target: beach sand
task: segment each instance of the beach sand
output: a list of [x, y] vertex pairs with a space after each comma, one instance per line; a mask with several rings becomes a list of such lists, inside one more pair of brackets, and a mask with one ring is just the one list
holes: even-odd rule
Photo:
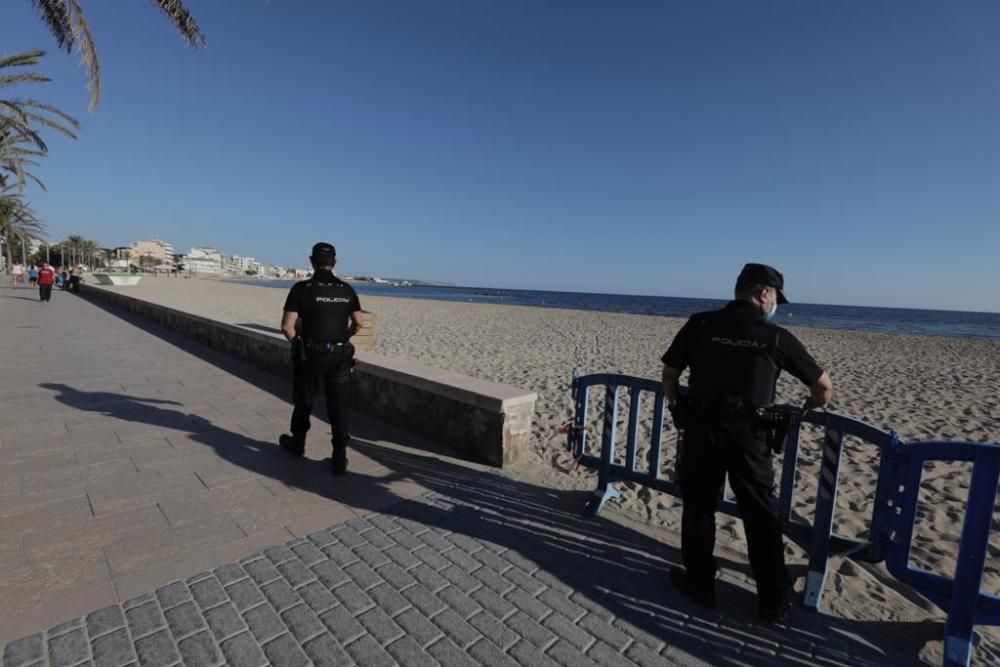
[[[589, 490], [595, 486], [595, 474], [583, 468], [574, 470], [558, 427], [571, 418], [570, 383], [574, 368], [581, 374], [605, 371], [658, 379], [662, 366], [659, 359], [684, 320], [676, 318], [368, 296], [361, 295], [363, 307], [378, 314], [376, 352], [538, 392], [534, 432], [529, 455], [510, 469], [511, 474], [546, 487]], [[800, 328], [791, 328], [831, 376], [835, 385], [834, 409], [880, 427], [895, 429], [905, 441], [937, 440], [1000, 441], [1000, 396], [996, 389], [1000, 366], [1000, 342]], [[224, 322], [278, 327], [286, 291], [210, 280], [147, 277], [137, 286], [111, 289]], [[822, 610], [845, 618], [893, 623], [945, 618], [942, 612], [894, 581], [883, 567], [833, 558]], [[935, 464], [925, 471], [911, 562], [930, 571], [953, 576], [971, 467], [967, 464]], [[847, 439], [838, 498], [837, 532], [849, 536], [865, 536], [878, 469], [878, 450]], [[627, 484], [614, 511], [679, 532], [680, 502], [669, 496]], [[799, 516], [810, 517], [815, 498], [819, 433], [806, 431], [794, 509]], [[1000, 535], [994, 535], [988, 556], [983, 592], [1000, 594]], [[1000, 662], [1000, 630], [978, 628], [984, 639], [973, 656], [976, 663]], [[718, 542], [745, 551], [742, 523], [720, 514]], [[779, 402], [800, 403], [808, 393], [797, 381], [784, 375], [779, 383]], [[940, 633], [935, 630], [921, 654], [923, 660], [940, 665]], [[677, 436], [670, 425], [664, 432], [665, 474], [672, 474], [672, 446]], [[790, 565], [805, 562], [801, 550], [788, 544]], [[597, 410], [591, 410], [589, 437], [599, 438]], [[643, 419], [639, 442], [649, 442], [650, 418]], [[597, 392], [590, 405], [600, 405], [602, 397]], [[646, 450], [639, 444], [639, 461]]]

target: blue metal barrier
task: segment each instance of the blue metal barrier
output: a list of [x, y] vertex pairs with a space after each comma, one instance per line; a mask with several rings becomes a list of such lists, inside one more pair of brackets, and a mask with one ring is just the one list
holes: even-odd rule
[[[876, 507], [872, 531], [880, 543], [876, 556], [885, 558], [887, 568], [893, 576], [912, 587], [948, 614], [945, 632], [945, 665], [949, 667], [967, 666], [971, 659], [973, 625], [1000, 625], [1000, 598], [980, 591], [1000, 479], [1000, 445], [960, 442], [923, 442], [904, 445], [893, 443], [878, 485], [886, 488]], [[921, 479], [924, 463], [931, 461], [966, 461], [974, 463], [954, 580], [912, 567], [909, 561]]]
[[[821, 602], [830, 554], [845, 554], [871, 562], [886, 560], [889, 572], [949, 613], [945, 642], [945, 664], [950, 667], [969, 665], [973, 625], [1000, 625], [1000, 598], [979, 591], [1000, 478], [1000, 446], [972, 443], [902, 443], [897, 434], [835, 412], [806, 412], [784, 405], [793, 418], [785, 443], [778, 506], [786, 535], [807, 550], [809, 561], [803, 605], [816, 610]], [[574, 374], [572, 385], [575, 414], [568, 432], [568, 447], [581, 464], [598, 470], [598, 485], [585, 510], [595, 516], [608, 500], [621, 496], [613, 484], [626, 480], [681, 497], [678, 482], [660, 477], [665, 404], [661, 382], [615, 374], [596, 374], [578, 377]], [[923, 462], [936, 461], [971, 461], [975, 463], [959, 554], [959, 564], [954, 581], [909, 566], [909, 555]], [[833, 528], [844, 436], [850, 436], [880, 448], [880, 461], [868, 541], [835, 534]], [[799, 457], [801, 424], [811, 424], [825, 428], [815, 510], [812, 525], [792, 517], [793, 497]], [[636, 450], [641, 393], [650, 392], [654, 399], [648, 468], [636, 469]], [[604, 386], [605, 394], [600, 453], [588, 452], [587, 415], [591, 387]], [[624, 464], [615, 463], [618, 405], [623, 389], [627, 389], [630, 397]], [[719, 506], [720, 511], [739, 517], [736, 503], [723, 497]], [[682, 433], [678, 433], [677, 446], [682, 447]]]

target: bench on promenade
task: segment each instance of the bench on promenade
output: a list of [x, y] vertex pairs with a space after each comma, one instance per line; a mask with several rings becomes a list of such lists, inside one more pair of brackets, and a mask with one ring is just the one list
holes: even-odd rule
[[[814, 611], [820, 607], [830, 554], [841, 554], [872, 562], [885, 562], [890, 574], [907, 584], [947, 613], [944, 664], [949, 667], [967, 666], [971, 658], [974, 625], [1000, 625], [1000, 597], [980, 592], [1000, 478], [1000, 445], [954, 442], [903, 443], [896, 434], [836, 412], [802, 411], [791, 406], [784, 406], [792, 420], [785, 442], [780, 488], [779, 507], [786, 535], [806, 550], [809, 561], [803, 604]], [[572, 396], [575, 409], [572, 423], [567, 426], [567, 446], [581, 464], [598, 471], [598, 484], [585, 510], [595, 516], [607, 502], [619, 496], [614, 483], [629, 481], [681, 497], [675, 469], [670, 477], [663, 475], [665, 399], [660, 381], [614, 374], [593, 374], [572, 379]], [[958, 565], [953, 579], [910, 566], [910, 553], [924, 463], [935, 461], [965, 461], [974, 464], [958, 555]], [[879, 448], [880, 463], [867, 541], [834, 533], [834, 517], [845, 435]], [[800, 460], [800, 434], [804, 423], [825, 429], [812, 524], [792, 516], [794, 488]], [[637, 460], [640, 408], [644, 394], [652, 400], [651, 429], [647, 460], [641, 466]], [[587, 437], [591, 389], [604, 388], [604, 402], [597, 410], [601, 427], [599, 450]], [[627, 392], [629, 405], [623, 457], [618, 453], [619, 405]], [[738, 505], [723, 494], [718, 509], [738, 518]], [[676, 448], [683, 448], [683, 433], [677, 433]]]
[[[451, 448], [476, 461], [498, 467], [514, 462], [523, 454], [529, 443], [537, 394], [507, 385], [485, 381], [369, 352], [359, 351], [353, 379], [352, 399], [355, 408], [379, 420]], [[144, 318], [167, 329], [259, 368], [283, 377], [291, 378], [291, 357], [287, 341], [279, 334], [213, 320], [98, 287], [83, 285], [81, 293], [85, 298], [106, 303]]]

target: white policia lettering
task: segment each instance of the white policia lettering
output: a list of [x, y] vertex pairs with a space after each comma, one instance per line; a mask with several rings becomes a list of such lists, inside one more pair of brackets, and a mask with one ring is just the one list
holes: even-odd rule
[[755, 341], [747, 339], [732, 339], [720, 337], [713, 337], [711, 342], [725, 345], [750, 348], [765, 349], [768, 344], [759, 343]]
[[348, 298], [340, 297], [324, 297], [319, 296], [315, 297], [315, 302], [332, 303], [349, 303], [350, 300]]

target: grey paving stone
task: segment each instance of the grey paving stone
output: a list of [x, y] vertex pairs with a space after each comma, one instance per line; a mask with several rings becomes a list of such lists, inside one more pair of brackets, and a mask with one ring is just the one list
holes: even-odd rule
[[396, 517], [389, 514], [378, 514], [368, 517], [367, 518], [369, 523], [373, 526], [388, 534], [398, 531], [401, 527]]
[[310, 566], [315, 563], [325, 559], [325, 556], [316, 545], [309, 541], [305, 541], [290, 547], [293, 552], [306, 566]]
[[349, 582], [332, 590], [333, 594], [338, 600], [350, 613], [355, 615], [374, 606], [374, 602], [353, 582]]
[[329, 633], [325, 633], [304, 644], [303, 648], [313, 664], [319, 667], [340, 667], [353, 664], [351, 657], [335, 639]]
[[423, 546], [423, 543], [414, 535], [407, 531], [397, 527], [397, 529], [393, 532], [386, 531], [394, 541], [398, 545], [410, 552], [418, 548]]
[[405, 571], [398, 565], [394, 563], [388, 563], [378, 568], [377, 572], [379, 576], [396, 588], [401, 589], [411, 585], [417, 582], [416, 578]]
[[377, 573], [364, 563], [360, 561], [345, 567], [344, 570], [355, 584], [363, 590], [366, 590], [384, 581]]
[[514, 549], [509, 549], [504, 552], [503, 556], [506, 561], [518, 568], [522, 571], [530, 575], [534, 575], [539, 569], [539, 565], [533, 560], [518, 551]]
[[247, 577], [246, 573], [238, 564], [227, 564], [215, 569], [214, 573], [217, 579], [225, 586], [238, 581]]
[[[476, 553], [484, 548], [482, 543], [467, 535], [459, 532], [454, 532], [446, 537], [447, 541], [460, 549], [463, 555], [467, 555]], [[459, 555], [449, 552], [445, 555], [450, 559]], [[475, 563], [476, 561], [470, 558], [466, 563]], [[457, 564], [461, 565], [462, 563], [456, 560], [452, 560]]]
[[517, 608], [510, 602], [492, 590], [484, 586], [472, 592], [469, 596], [491, 614], [496, 617], [502, 619], [506, 618], [517, 611]]
[[174, 638], [179, 640], [206, 627], [206, 623], [193, 600], [167, 610], [164, 613], [168, 626]]
[[473, 554], [473, 558], [478, 562], [499, 574], [505, 574], [512, 566], [509, 562], [499, 555], [488, 549], [483, 548]]
[[483, 635], [454, 611], [450, 609], [446, 609], [430, 620], [449, 637], [455, 644], [464, 649], [476, 641]]
[[359, 560], [359, 558], [349, 547], [338, 542], [336, 542], [322, 548], [323, 553], [334, 563], [339, 566], [343, 567]]
[[397, 663], [391, 655], [370, 636], [364, 636], [359, 639], [349, 644], [345, 647], [347, 652], [356, 663], [365, 667], [396, 667]]
[[435, 571], [439, 571], [451, 565], [451, 561], [447, 559], [437, 551], [431, 547], [423, 546], [414, 550], [412, 554], [423, 562]]
[[[479, 588], [484, 584], [480, 581], [464, 570], [454, 565], [452, 565], [440, 571], [438, 576], [446, 581], [450, 584], [457, 587], [466, 592], [471, 592]], [[416, 573], [428, 568], [425, 564], [412, 569], [411, 571], [418, 580], [421, 579]], [[477, 567], [482, 568], [482, 566]]]
[[257, 640], [262, 644], [278, 636], [287, 632], [287, 628], [275, 610], [267, 604], [261, 604], [243, 613], [243, 617], [248, 627]]
[[4, 666], [19, 667], [30, 664], [42, 659], [44, 655], [44, 640], [42, 634], [38, 633], [10, 643], [5, 646], [2, 656], [2, 663]]
[[365, 539], [359, 535], [357, 531], [348, 526], [339, 526], [333, 533], [339, 543], [350, 548], [362, 545], [368, 543]]
[[202, 580], [190, 585], [190, 590], [196, 602], [201, 609], [208, 609], [224, 602], [228, 602], [229, 598], [218, 579], [211, 577]]
[[594, 637], [561, 614], [557, 613], [553, 613], [548, 616], [542, 621], [542, 625], [556, 634], [559, 638], [572, 646], [581, 652], [585, 652], [595, 640]]
[[429, 620], [426, 616], [411, 608], [398, 615], [393, 619], [405, 632], [407, 636], [413, 639], [419, 644], [424, 647], [435, 641], [443, 635], [443, 632]]
[[279, 612], [283, 611], [301, 602], [300, 597], [286, 580], [280, 578], [264, 586], [260, 589], [273, 607]]
[[261, 648], [249, 632], [243, 632], [222, 642], [221, 649], [227, 665], [234, 667], [262, 667], [267, 664], [267, 659]]
[[367, 517], [358, 517], [345, 522], [342, 527], [338, 527], [338, 531], [350, 529], [360, 534], [373, 528], [374, 524], [369, 521]]
[[453, 586], [450, 586], [437, 592], [437, 596], [464, 619], [466, 619], [482, 610], [481, 606], [461, 590]]
[[126, 622], [122, 608], [116, 604], [91, 613], [86, 618], [87, 634], [92, 639], [124, 626]]
[[664, 644], [663, 639], [656, 635], [649, 632], [622, 618], [616, 618], [613, 622], [613, 626], [632, 638], [637, 641], [640, 642], [655, 652], [659, 652]]
[[396, 623], [381, 609], [377, 607], [373, 607], [357, 616], [357, 620], [367, 631], [372, 636], [381, 644], [384, 645], [403, 635], [404, 633], [401, 627]]
[[574, 593], [573, 587], [569, 585], [556, 575], [544, 569], [540, 569], [532, 575], [548, 587], [565, 594], [568, 596]]
[[331, 561], [323, 561], [314, 565], [312, 569], [321, 584], [329, 589], [334, 588], [350, 580], [350, 577], [345, 573], [340, 565]]
[[539, 621], [551, 612], [549, 607], [519, 589], [515, 588], [507, 594], [506, 599], [514, 605], [519, 610], [534, 620]]
[[592, 660], [575, 648], [567, 643], [562, 641], [558, 641], [546, 651], [547, 655], [553, 659], [556, 663], [569, 667], [598, 667], [597, 663]]
[[439, 533], [433, 530], [427, 530], [417, 535], [418, 539], [437, 553], [441, 553], [453, 548], [453, 545]]
[[409, 602], [394, 588], [387, 583], [383, 583], [371, 589], [367, 592], [377, 606], [391, 616], [394, 616], [403, 610], [411, 606]]
[[122, 606], [124, 610], [128, 610], [134, 607], [140, 606], [152, 602], [157, 602], [155, 594], [149, 593], [134, 597], [124, 602]]
[[518, 663], [524, 667], [555, 667], [557, 663], [547, 656], [542, 649], [530, 642], [522, 639], [509, 650], [509, 655], [515, 659]]
[[329, 630], [334, 637], [344, 646], [357, 639], [366, 633], [365, 629], [344, 606], [338, 606], [320, 615], [320, 619]]
[[405, 548], [399, 545], [394, 545], [384, 550], [384, 552], [391, 560], [404, 569], [409, 569], [423, 562], [411, 553]]
[[103, 635], [92, 641], [93, 664], [105, 667], [119, 667], [129, 664], [137, 659], [128, 632], [124, 627]]
[[522, 612], [517, 612], [505, 621], [508, 626], [516, 632], [525, 640], [543, 650], [554, 643], [558, 638], [553, 632]]
[[509, 650], [516, 642], [520, 640], [520, 636], [511, 628], [502, 621], [487, 612], [482, 612], [468, 619], [468, 623], [475, 628], [485, 637], [504, 651]]
[[189, 587], [196, 583], [205, 579], [214, 577], [215, 575], [211, 572], [207, 571], [203, 571], [186, 579], [185, 582]]
[[388, 556], [384, 552], [369, 544], [355, 548], [353, 551], [357, 557], [371, 568], [375, 569], [391, 561]]
[[320, 530], [322, 531], [317, 531], [307, 536], [307, 539], [316, 546], [322, 550], [323, 547], [336, 542], [336, 538], [327, 530]]
[[482, 567], [482, 564], [466, 552], [460, 548], [452, 548], [447, 551], [441, 552], [444, 557], [461, 570], [465, 572], [472, 572]]
[[436, 667], [438, 664], [436, 660], [423, 650], [419, 643], [412, 638], [404, 635], [384, 648], [401, 665], [419, 667], [423, 666], [432, 667]]
[[578, 625], [596, 638], [609, 645], [617, 651], [623, 651], [628, 644], [632, 641], [630, 637], [610, 624], [595, 616], [588, 614], [577, 621]]
[[395, 541], [378, 528], [372, 527], [371, 529], [364, 532], [362, 536], [367, 542], [379, 549], [387, 549], [397, 544]]
[[658, 667], [666, 662], [664, 658], [641, 643], [633, 642], [624, 653], [625, 657], [642, 667]]
[[587, 610], [574, 602], [568, 597], [552, 589], [545, 589], [536, 598], [541, 602], [566, 617], [574, 623], [587, 614]]
[[520, 568], [512, 566], [502, 573], [503, 578], [532, 596], [536, 596], [548, 588], [545, 584], [528, 574]]
[[427, 649], [428, 654], [429, 653], [443, 665], [450, 667], [473, 667], [477, 665], [476, 661], [447, 637], [445, 637], [430, 645]]
[[245, 622], [232, 604], [221, 604], [203, 612], [204, 617], [216, 640], [221, 640], [236, 634], [246, 629], [247, 627]]
[[264, 558], [260, 558], [242, 564], [243, 568], [258, 585], [266, 584], [277, 579], [281, 576], [277, 569], [269, 559]]
[[168, 631], [164, 629], [156, 633], [135, 641], [135, 650], [139, 663], [145, 667], [165, 667], [173, 664], [179, 660], [180, 656]]
[[426, 616], [430, 617], [448, 607], [442, 600], [420, 584], [416, 584], [401, 591], [401, 595], [422, 613]]
[[269, 663], [277, 667], [304, 667], [309, 665], [309, 659], [297, 642], [288, 634], [285, 634], [268, 643], [263, 647]]
[[242, 612], [266, 600], [252, 581], [248, 579], [245, 579], [226, 587], [226, 591], [238, 611]]
[[202, 632], [187, 638], [178, 643], [178, 647], [181, 654], [181, 659], [185, 664], [194, 665], [215, 665], [220, 663], [220, 655], [216, 648], [211, 636], [208, 632]]
[[314, 612], [319, 613], [325, 612], [339, 603], [329, 590], [319, 581], [313, 581], [299, 588], [297, 592], [306, 603]]
[[512, 667], [518, 665], [515, 661], [507, 656], [493, 643], [483, 638], [468, 648], [467, 650], [470, 656], [480, 665], [491, 667], [497, 666], [504, 667]]
[[49, 638], [51, 638], [69, 631], [75, 629], [84, 627], [85, 623], [83, 618], [76, 618], [58, 625], [50, 629], [47, 634]]
[[505, 579], [491, 568], [482, 566], [471, 573], [473, 577], [492, 590], [503, 595], [517, 587], [513, 584]]
[[166, 621], [156, 601], [153, 600], [145, 604], [130, 608], [125, 613], [128, 624], [133, 637], [137, 638], [146, 636], [166, 626]]
[[175, 582], [157, 590], [156, 595], [162, 609], [167, 609], [171, 607], [176, 606], [192, 599], [192, 596], [187, 586], [182, 582]]
[[425, 565], [419, 565], [409, 571], [410, 575], [422, 584], [428, 590], [433, 593], [452, 583], [436, 572]]
[[295, 588], [315, 579], [316, 577], [302, 561], [295, 559], [284, 562], [276, 567], [287, 582], [294, 588]]
[[304, 603], [301, 603], [296, 606], [289, 609], [281, 614], [281, 618], [297, 640], [301, 643], [313, 638], [325, 631], [325, 627], [319, 620], [315, 613]]

